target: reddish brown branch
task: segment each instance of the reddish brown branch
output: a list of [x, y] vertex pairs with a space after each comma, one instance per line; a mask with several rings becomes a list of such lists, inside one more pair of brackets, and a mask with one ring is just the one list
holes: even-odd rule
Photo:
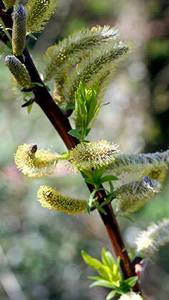
[[[33, 83], [39, 83], [33, 89], [33, 93], [35, 98], [35, 102], [39, 105], [61, 137], [68, 149], [70, 149], [76, 146], [78, 142], [74, 137], [70, 136], [68, 132], [72, 129], [71, 128], [68, 118], [64, 116], [64, 115], [60, 109], [53, 100], [46, 87], [42, 81], [36, 68], [28, 51], [25, 48], [24, 55], [24, 63], [30, 75], [31, 79]], [[118, 224], [114, 215], [111, 205], [106, 205], [104, 208], [106, 212], [106, 215], [100, 212], [99, 213], [102, 220], [105, 226], [112, 245], [114, 251], [117, 257], [121, 257], [121, 268], [125, 278], [127, 278], [135, 275], [131, 262], [129, 258], [122, 239]], [[12, 20], [10, 12], [6, 13], [2, 10], [3, 6], [1, 0], [0, 1], [0, 16], [7, 27], [12, 28]], [[106, 194], [104, 190], [96, 193], [100, 204], [105, 200]], [[92, 192], [94, 190], [94, 186], [88, 185], [89, 190]], [[2, 41], [7, 43], [8, 40], [6, 36]], [[134, 290], [139, 290], [137, 285]], [[23, 58], [20, 58], [22, 61], [23, 63]]]

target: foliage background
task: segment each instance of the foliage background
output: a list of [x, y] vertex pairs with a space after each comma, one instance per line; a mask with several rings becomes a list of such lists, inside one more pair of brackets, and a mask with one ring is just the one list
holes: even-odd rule
[[[39, 146], [56, 150], [64, 150], [64, 145], [38, 107], [34, 104], [32, 114], [27, 114], [26, 110], [21, 107], [21, 100], [14, 89], [11, 89], [11, 80], [9, 72], [5, 66], [1, 56], [0, 65], [0, 131], [1, 135], [0, 150], [0, 299], [5, 300], [60, 300], [75, 299], [87, 300], [92, 299], [103, 300], [106, 291], [100, 288], [88, 289], [87, 276], [90, 272], [84, 264], [80, 256], [81, 249], [85, 249], [93, 256], [98, 256], [103, 245], [110, 248], [106, 233], [97, 214], [86, 216], [75, 217], [54, 213], [40, 207], [36, 199], [36, 191], [39, 184], [46, 183], [55, 186], [62, 191], [70, 195], [83, 197], [88, 196], [88, 192], [81, 179], [76, 175], [71, 173], [62, 166], [58, 167], [54, 176], [47, 179], [33, 181], [24, 177], [16, 170], [13, 157], [18, 145], [22, 143], [35, 143]], [[103, 107], [91, 135], [91, 139], [104, 138], [119, 144], [122, 152], [135, 153], [143, 151], [150, 152], [165, 150], [169, 147], [169, 13], [169, 1], [165, 0], [134, 1], [114, 0], [59, 0], [58, 5], [58, 10], [42, 34], [38, 35], [38, 41], [29, 40], [29, 46], [37, 61], [37, 65], [41, 69], [42, 56], [47, 47], [75, 31], [87, 26], [110, 24], [119, 28], [123, 38], [132, 42], [134, 46], [134, 50], [112, 79], [111, 84], [105, 96], [104, 102], [110, 104]], [[126, 243], [132, 248], [136, 233], [150, 223], [169, 216], [169, 199], [168, 192], [169, 188], [165, 186], [160, 196], [154, 200], [142, 211], [133, 217], [135, 223], [123, 218], [119, 219]], [[168, 246], [160, 251], [156, 265], [146, 264], [145, 275], [142, 285], [149, 300], [168, 299], [169, 265]], [[147, 275], [149, 280], [147, 285]]]

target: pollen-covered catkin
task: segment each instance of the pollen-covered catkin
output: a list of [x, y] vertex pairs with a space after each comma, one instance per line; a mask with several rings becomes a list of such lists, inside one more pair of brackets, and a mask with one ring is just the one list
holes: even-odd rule
[[29, 177], [39, 177], [46, 176], [50, 175], [53, 171], [57, 162], [59, 159], [59, 155], [55, 153], [55, 154], [45, 150], [38, 150], [36, 145], [35, 145], [24, 144], [19, 146], [16, 152], [15, 157], [15, 162], [18, 169], [22, 171], [23, 174]]
[[17, 56], [23, 55], [22, 54], [25, 47], [26, 39], [26, 23], [27, 15], [25, 7], [21, 4], [17, 5], [16, 6], [13, 13], [13, 19], [12, 38], [12, 46], [13, 54]]
[[29, 74], [25, 66], [20, 61], [20, 60], [13, 55], [9, 55], [5, 57], [5, 63], [8, 67], [10, 71], [13, 75], [15, 79], [21, 88], [23, 88], [27, 89], [32, 87], [31, 79]]
[[73, 149], [69, 152], [69, 161], [79, 170], [87, 170], [105, 168], [110, 164], [111, 164], [114, 159], [114, 154], [118, 152], [118, 146], [114, 144], [112, 144], [105, 140], [99, 140], [101, 141], [91, 142], [83, 142], [79, 144]]
[[116, 212], [125, 215], [136, 212], [145, 206], [145, 204], [155, 196], [160, 190], [160, 183], [154, 180], [152, 180], [148, 177], [143, 177], [145, 178], [141, 181], [132, 182], [127, 184], [122, 185], [121, 187], [116, 190], [116, 198], [113, 202], [114, 207]]
[[11, 7], [15, 4], [16, 0], [3, 0], [3, 2], [4, 4], [7, 9]]
[[137, 252], [144, 254], [145, 257], [149, 257], [151, 258], [156, 254], [160, 247], [164, 246], [164, 245], [169, 243], [169, 219], [165, 219], [155, 224], [151, 225], [145, 230], [140, 233], [139, 234], [136, 240], [136, 246]]
[[87, 202], [84, 200], [74, 199], [67, 196], [61, 194], [53, 188], [48, 186], [43, 185], [43, 186], [40, 187], [37, 194], [38, 200], [41, 204], [42, 206], [51, 210], [59, 211], [63, 212], [67, 214], [77, 214], [81, 213], [85, 211], [87, 206]]

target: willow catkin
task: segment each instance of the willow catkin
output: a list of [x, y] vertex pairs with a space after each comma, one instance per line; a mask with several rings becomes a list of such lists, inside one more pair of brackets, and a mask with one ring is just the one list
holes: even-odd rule
[[160, 247], [164, 246], [164, 245], [169, 243], [169, 219], [165, 219], [157, 223], [150, 225], [146, 230], [142, 231], [139, 234], [137, 238], [135, 243], [136, 245], [137, 252], [144, 254], [145, 257], [149, 257], [151, 258], [156, 254]]
[[15, 157], [15, 162], [18, 169], [25, 175], [29, 177], [39, 177], [46, 176], [50, 175], [53, 171], [57, 162], [58, 162], [59, 158], [58, 154], [54, 153], [56, 154], [50, 152], [46, 150], [37, 149], [37, 145], [35, 145], [24, 144], [19, 146], [16, 152]]
[[20, 61], [20, 60], [13, 55], [9, 55], [5, 57], [5, 63], [8, 67], [10, 71], [21, 88], [23, 88], [28, 89], [32, 87], [31, 79], [29, 74], [25, 66]]
[[118, 146], [114, 144], [112, 144], [105, 140], [99, 140], [101, 141], [91, 142], [83, 142], [79, 144], [73, 149], [69, 152], [69, 158], [68, 160], [79, 170], [89, 170], [96, 169], [105, 168], [110, 164], [111, 164], [114, 159], [114, 155], [118, 152]]
[[16, 6], [13, 13], [13, 19], [12, 38], [12, 46], [13, 54], [17, 56], [23, 55], [22, 54], [25, 47], [26, 39], [26, 23], [27, 15], [25, 7], [21, 4], [17, 5]]
[[63, 74], [64, 68], [68, 62], [70, 63], [69, 67], [70, 67], [78, 63], [83, 59], [87, 52], [92, 51], [92, 49], [96, 49], [96, 47], [100, 47], [102, 44], [106, 46], [106, 42], [115, 41], [119, 39], [117, 30], [109, 26], [97, 26], [90, 29], [86, 28], [80, 31], [75, 33], [62, 41], [59, 42], [59, 44], [49, 47], [46, 52], [45, 57], [47, 61], [45, 80], [51, 80], [52, 78], [56, 78], [60, 80]]
[[114, 207], [116, 212], [121, 214], [126, 215], [136, 212], [145, 206], [145, 204], [153, 198], [160, 190], [160, 183], [147, 177], [144, 177], [142, 181], [130, 182], [132, 183], [125, 184], [120, 187], [116, 190], [116, 198], [113, 202]]
[[85, 211], [87, 207], [87, 201], [83, 200], [75, 199], [61, 194], [53, 188], [48, 186], [47, 186], [44, 185], [40, 187], [37, 193], [38, 201], [40, 202], [42, 206], [51, 210], [59, 211], [63, 212], [67, 214], [77, 214], [81, 213]]
[[169, 166], [169, 150], [163, 152], [161, 152], [141, 154], [116, 154], [115, 159], [112, 163], [109, 168], [109, 171], [118, 176], [118, 175], [126, 173], [128, 173], [131, 178], [134, 173], [134, 178], [136, 178], [136, 180], [140, 180], [143, 176], [147, 176], [155, 180], [157, 180], [161, 182], [161, 183], [166, 179]]

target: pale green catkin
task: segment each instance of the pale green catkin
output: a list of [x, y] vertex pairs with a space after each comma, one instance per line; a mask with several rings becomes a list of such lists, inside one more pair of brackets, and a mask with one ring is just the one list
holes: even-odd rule
[[146, 257], [152, 258], [156, 254], [160, 247], [161, 247], [169, 243], [169, 219], [165, 219], [157, 223], [150, 225], [146, 230], [142, 231], [139, 234], [136, 240], [136, 248], [138, 253], [141, 253]]
[[5, 63], [8, 67], [10, 71], [21, 88], [23, 88], [27, 89], [32, 87], [31, 79], [29, 74], [26, 68], [20, 61], [20, 60], [13, 55], [9, 55], [5, 57]]
[[101, 70], [105, 68], [106, 65], [110, 64], [115, 61], [128, 51], [128, 46], [127, 46], [121, 42], [118, 42], [112, 45], [111, 44], [107, 45], [106, 50], [105, 47], [104, 47], [96, 52], [88, 58], [84, 59], [74, 70], [67, 79], [64, 84], [64, 87], [62, 93], [63, 93], [63, 97], [69, 102], [74, 101], [74, 99], [75, 93], [79, 86], [80, 82], [82, 82], [86, 84], [92, 79], [92, 81], [95, 77], [97, 80], [97, 75], [99, 74]]
[[112, 163], [110, 167], [109, 171], [116, 175], [119, 175], [124, 173], [133, 174], [137, 181], [138, 180], [140, 179], [144, 176], [148, 176], [153, 179], [160, 181], [162, 183], [165, 179], [167, 176], [169, 165], [169, 150], [163, 152], [150, 153], [146, 154], [129, 154], [131, 155], [123, 154], [116, 154], [115, 159]]
[[75, 199], [61, 194], [53, 188], [48, 186], [43, 185], [43, 186], [40, 187], [37, 193], [38, 200], [41, 204], [42, 206], [51, 210], [59, 211], [63, 212], [67, 214], [78, 214], [84, 212], [86, 212], [85, 211], [87, 207], [87, 201], [83, 200]]
[[16, 6], [13, 13], [13, 20], [12, 39], [12, 46], [13, 54], [17, 56], [23, 55], [22, 54], [25, 47], [26, 39], [26, 24], [27, 14], [25, 9], [23, 5], [21, 4], [17, 5]]
[[57, 44], [49, 47], [45, 54], [45, 58], [47, 62], [47, 66], [45, 72], [45, 80], [50, 80], [53, 78], [60, 80], [64, 72], [63, 67], [66, 63], [71, 62], [71, 65], [66, 64], [66, 69], [73, 65], [80, 62], [80, 60], [85, 58], [86, 51], [92, 51], [92, 49], [96, 48], [103, 44], [105, 47], [107, 42], [109, 42], [118, 38], [117, 30], [108, 26], [100, 27], [102, 26], [98, 26], [90, 29], [84, 29], [80, 31], [75, 33]]
[[123, 215], [127, 215], [136, 212], [145, 206], [145, 204], [153, 198], [160, 190], [160, 185], [158, 181], [152, 180], [148, 177], [143, 177], [145, 178], [141, 181], [132, 182], [121, 186], [121, 187], [116, 190], [116, 198], [113, 202], [114, 207], [116, 212]]
[[44, 28], [46, 24], [55, 12], [56, 8], [57, 8], [58, 2], [57, 0], [29, 0], [26, 6], [28, 12], [27, 25], [27, 31], [28, 33], [39, 32]]

